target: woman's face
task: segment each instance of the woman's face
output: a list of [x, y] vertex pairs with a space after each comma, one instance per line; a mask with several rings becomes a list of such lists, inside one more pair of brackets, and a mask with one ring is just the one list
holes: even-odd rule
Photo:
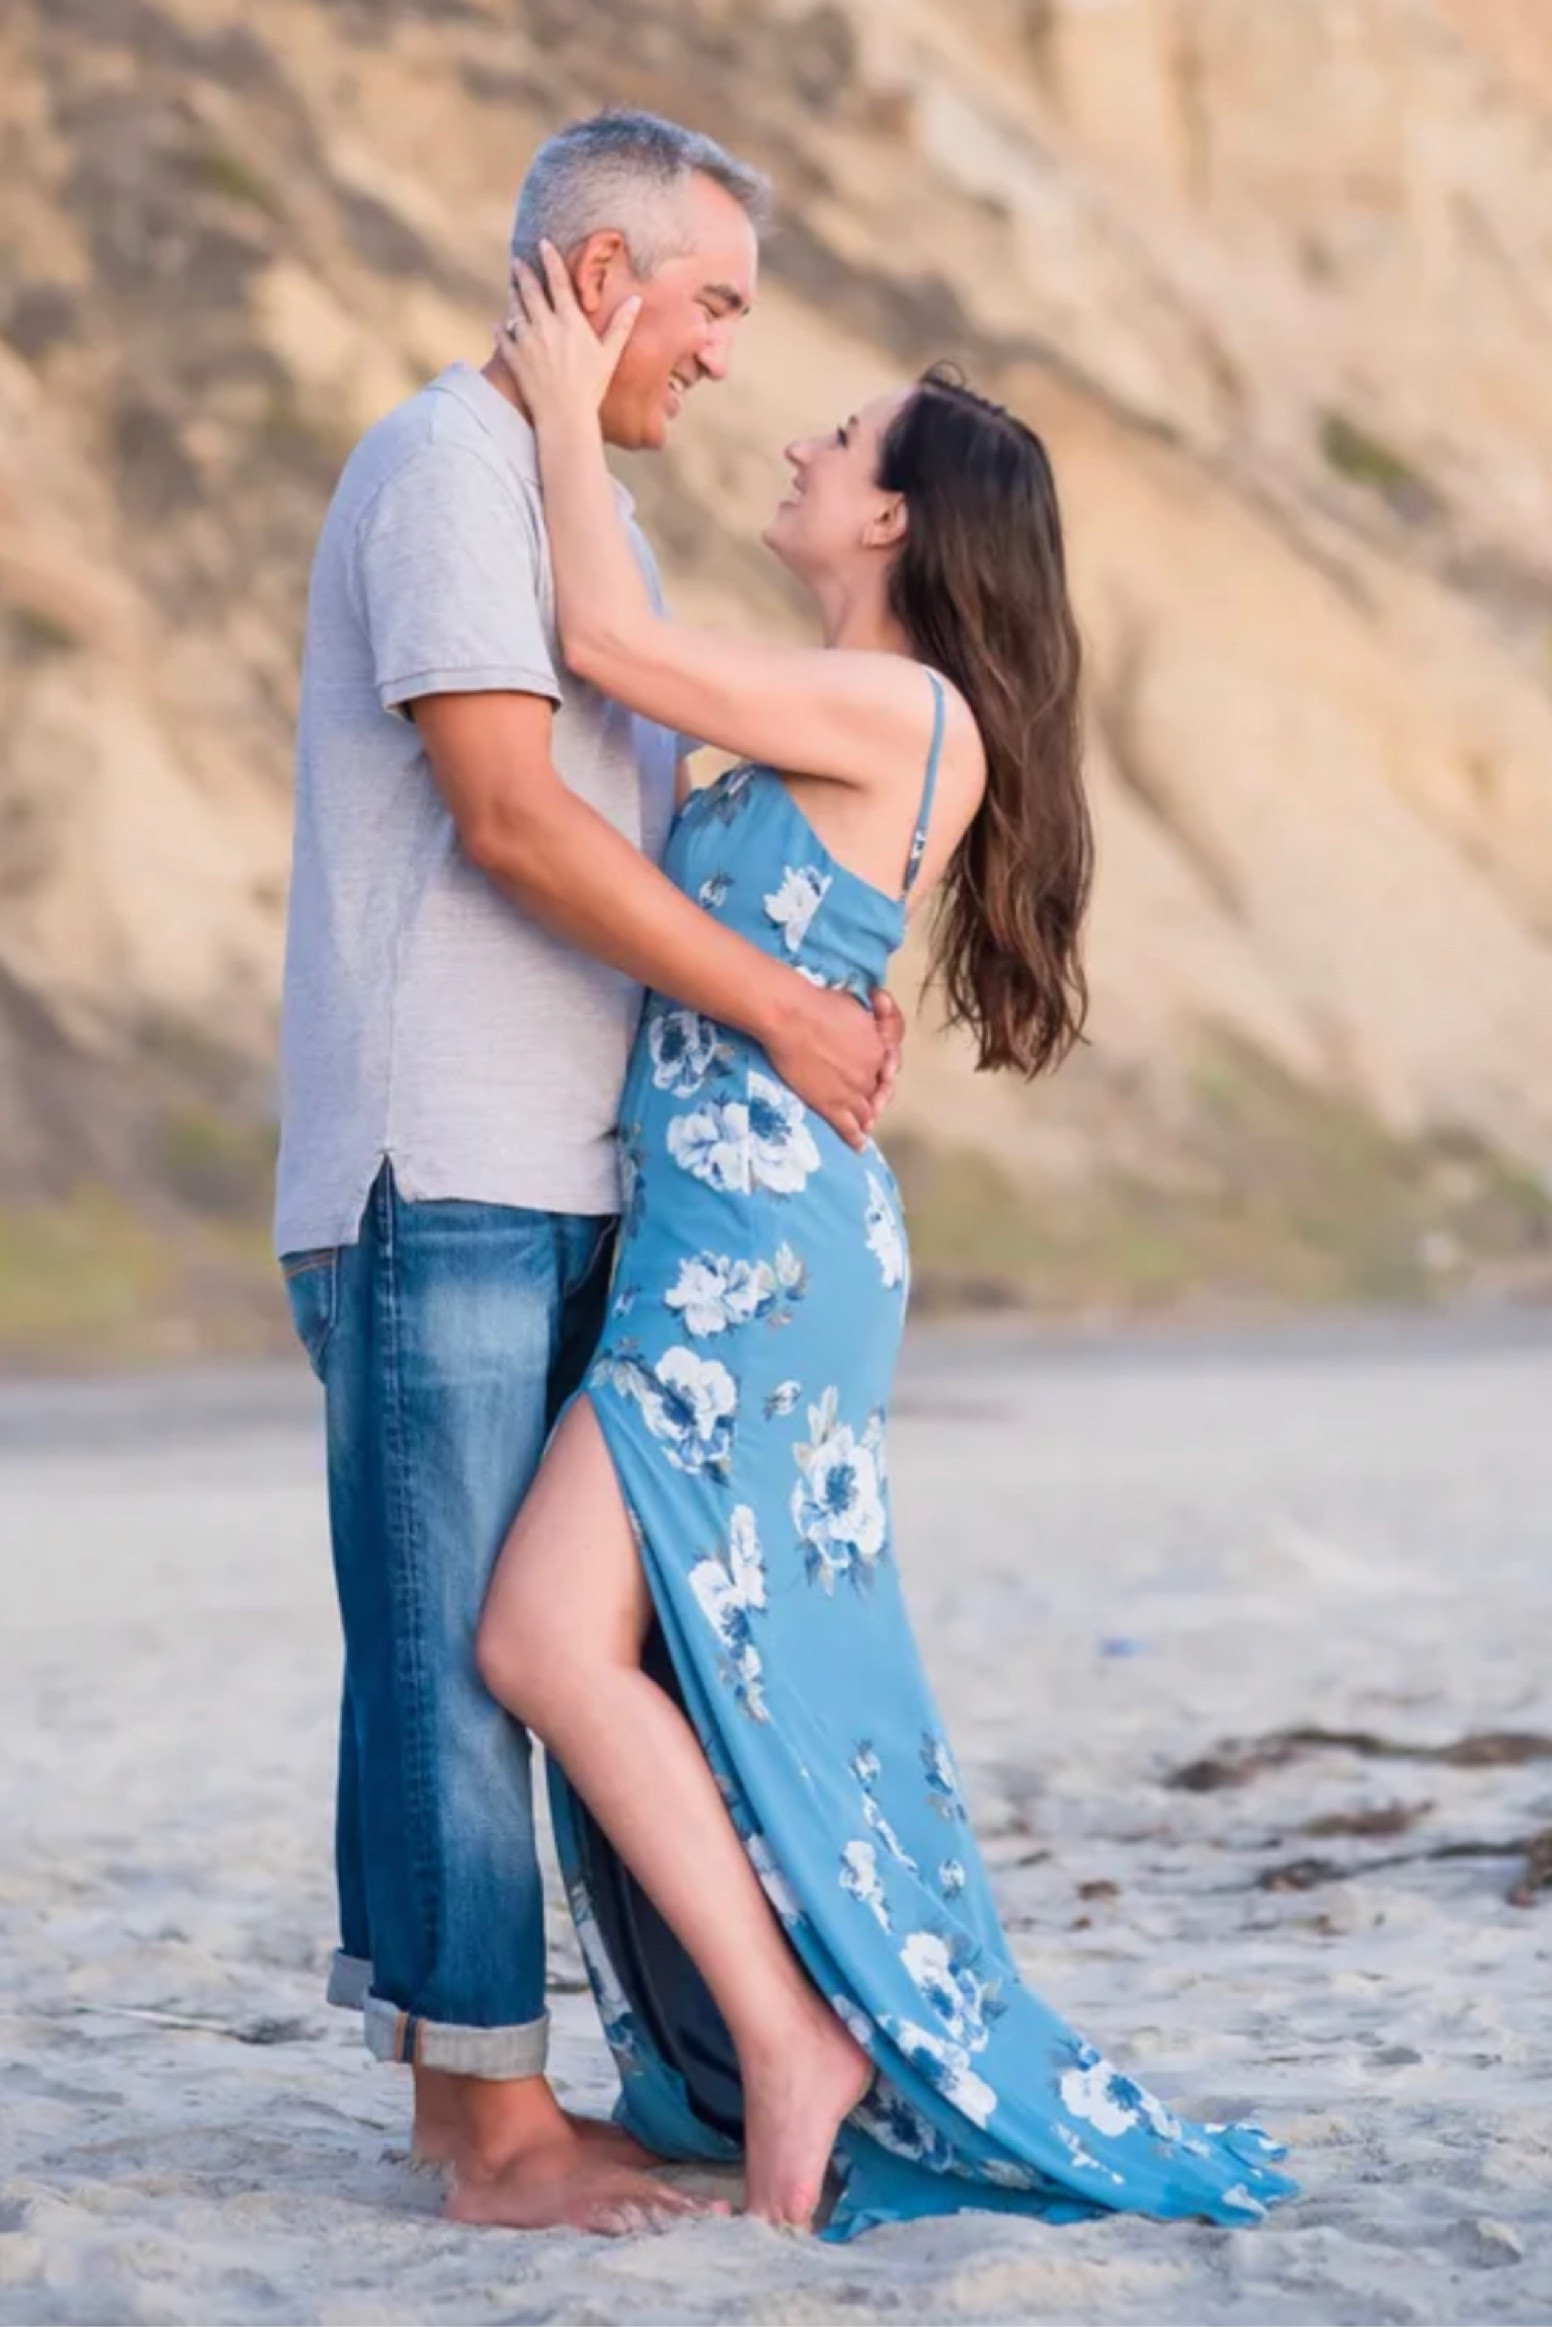
[[876, 481], [883, 438], [911, 391], [903, 389], [878, 396], [825, 435], [795, 440], [784, 451], [793, 473], [790, 486], [764, 533], [763, 541], [790, 571], [810, 586], [840, 576], [858, 564], [875, 562], [893, 543], [899, 496], [881, 489]]

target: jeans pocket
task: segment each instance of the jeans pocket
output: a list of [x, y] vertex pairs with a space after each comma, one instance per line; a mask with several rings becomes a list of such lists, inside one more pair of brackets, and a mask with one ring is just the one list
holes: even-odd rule
[[322, 1380], [325, 1351], [338, 1315], [338, 1248], [325, 1248], [283, 1256], [281, 1264], [295, 1329], [314, 1373]]

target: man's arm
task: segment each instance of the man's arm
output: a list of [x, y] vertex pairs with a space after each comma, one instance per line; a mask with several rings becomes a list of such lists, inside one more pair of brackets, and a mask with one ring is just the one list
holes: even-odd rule
[[358, 525], [354, 582], [382, 708], [414, 716], [434, 775], [451, 809], [466, 854], [534, 917], [582, 949], [660, 990], [756, 1035], [792, 1088], [854, 1143], [862, 1137], [890, 1075], [891, 1041], [854, 1002], [816, 989], [694, 907], [626, 840], [560, 782], [550, 751], [552, 708], [562, 693], [541, 620], [538, 591], [542, 557], [537, 512], [514, 478], [470, 445], [438, 436], [421, 444], [386, 481]]
[[580, 949], [686, 1005], [747, 1031], [766, 1048], [780, 1076], [854, 1146], [865, 1139], [890, 1072], [891, 1038], [852, 998], [820, 989], [692, 904], [646, 857], [560, 780], [550, 753], [551, 703], [536, 695], [504, 691], [439, 694], [417, 698], [410, 708], [468, 858], [537, 920]]

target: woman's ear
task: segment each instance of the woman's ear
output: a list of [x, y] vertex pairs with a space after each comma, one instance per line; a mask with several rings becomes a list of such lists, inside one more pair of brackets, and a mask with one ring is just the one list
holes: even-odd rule
[[904, 494], [891, 495], [864, 530], [864, 546], [885, 549], [895, 548], [904, 538], [907, 531], [907, 512]]

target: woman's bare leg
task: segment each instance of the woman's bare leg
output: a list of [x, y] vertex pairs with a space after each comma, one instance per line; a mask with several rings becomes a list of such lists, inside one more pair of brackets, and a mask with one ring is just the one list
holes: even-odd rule
[[749, 2209], [785, 2226], [810, 2224], [838, 2127], [865, 2090], [871, 2073], [866, 2057], [809, 1982], [758, 1884], [689, 1721], [640, 1665], [652, 1605], [613, 1465], [590, 1402], [582, 1397], [559, 1429], [498, 1562], [479, 1635], [478, 1658], [487, 1687], [553, 1749], [598, 1822], [695, 1961], [725, 2018], [737, 2050], [745, 2095]]

